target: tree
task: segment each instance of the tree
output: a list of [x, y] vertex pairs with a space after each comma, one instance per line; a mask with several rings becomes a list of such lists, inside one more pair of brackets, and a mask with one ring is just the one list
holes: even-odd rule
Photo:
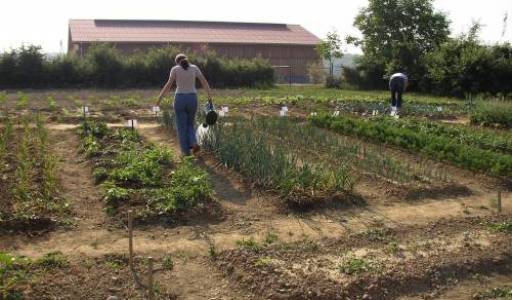
[[512, 88], [510, 85], [510, 78], [512, 78], [512, 46], [508, 43], [492, 45], [493, 46], [482, 44], [478, 37], [481, 26], [476, 22], [470, 29], [467, 34], [463, 34], [456, 38], [451, 39], [442, 45], [435, 51], [428, 53], [425, 58], [425, 62], [427, 71], [427, 77], [430, 81], [431, 87], [431, 91], [438, 94], [451, 95], [460, 97], [472, 95], [480, 93], [500, 94], [504, 95], [512, 92]]
[[354, 26], [360, 30], [363, 38], [348, 37], [347, 42], [362, 46], [364, 56], [360, 62], [363, 69], [367, 67], [373, 70], [378, 70], [383, 75], [389, 75], [398, 70], [406, 72], [413, 77], [421, 78], [425, 72], [423, 64], [423, 58], [425, 54], [435, 49], [444, 42], [448, 40], [449, 30], [449, 22], [443, 13], [434, 11], [432, 0], [369, 0], [368, 7], [362, 9], [355, 19]]
[[341, 45], [342, 43], [337, 31], [327, 32], [326, 39], [322, 41], [316, 46], [316, 50], [320, 57], [330, 62], [329, 63], [329, 71], [330, 77], [334, 77], [334, 59], [340, 59], [344, 56], [341, 50]]

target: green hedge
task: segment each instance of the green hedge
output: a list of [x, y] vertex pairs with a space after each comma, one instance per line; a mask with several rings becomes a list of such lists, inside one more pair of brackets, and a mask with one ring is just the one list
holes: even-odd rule
[[[90, 47], [83, 59], [73, 55], [65, 55], [50, 57], [43, 55], [40, 48], [34, 46], [24, 47], [0, 54], [0, 88], [63, 87], [96, 87], [111, 88], [161, 86], [169, 76], [170, 69], [174, 64], [174, 57], [181, 51], [176, 48], [153, 48], [147, 51], [130, 54], [123, 54], [115, 48], [105, 44], [100, 44]], [[242, 59], [229, 59], [221, 57], [212, 52], [190, 53], [189, 60], [200, 68], [214, 87], [268, 87], [274, 84], [274, 72], [268, 61], [258, 58], [248, 60]]]
[[310, 119], [316, 126], [327, 128], [345, 134], [369, 139], [374, 141], [398, 146], [411, 151], [419, 151], [435, 159], [449, 161], [464, 168], [475, 171], [482, 171], [491, 175], [508, 177], [512, 176], [512, 156], [488, 149], [483, 149], [471, 143], [461, 143], [461, 141], [451, 136], [440, 131], [432, 132], [419, 130], [405, 126], [401, 126], [401, 120], [373, 119], [336, 118], [328, 115], [320, 115]]

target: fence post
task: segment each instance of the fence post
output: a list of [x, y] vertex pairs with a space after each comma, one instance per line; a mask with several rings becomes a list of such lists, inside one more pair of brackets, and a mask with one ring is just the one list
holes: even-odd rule
[[291, 88], [292, 84], [292, 66], [290, 66], [289, 69], [289, 85]]
[[502, 213], [502, 194], [501, 190], [498, 191], [497, 202], [497, 213], [500, 214]]

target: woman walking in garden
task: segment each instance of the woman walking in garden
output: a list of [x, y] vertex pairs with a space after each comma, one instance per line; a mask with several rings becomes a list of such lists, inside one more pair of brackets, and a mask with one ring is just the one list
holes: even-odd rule
[[188, 59], [185, 54], [178, 54], [175, 59], [176, 65], [171, 69], [169, 79], [159, 94], [157, 104], [159, 106], [162, 99], [171, 89], [175, 80], [176, 86], [174, 108], [176, 116], [176, 121], [178, 137], [181, 150], [183, 155], [186, 156], [197, 153], [200, 149], [197, 143], [194, 125], [198, 102], [196, 86], [196, 78], [198, 78], [202, 85], [207, 90], [208, 99], [212, 98], [209, 84], [198, 67], [189, 63]]

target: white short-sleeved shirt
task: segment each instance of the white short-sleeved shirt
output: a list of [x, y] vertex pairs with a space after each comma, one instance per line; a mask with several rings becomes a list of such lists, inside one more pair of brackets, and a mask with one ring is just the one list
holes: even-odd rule
[[401, 73], [397, 73], [393, 74], [390, 78], [390, 80], [391, 80], [398, 77], [402, 78], [406, 81], [408, 81], [408, 77], [405, 74]]
[[190, 64], [186, 71], [181, 65], [177, 65], [172, 68], [170, 72], [170, 78], [171, 80], [175, 79], [177, 87], [176, 94], [180, 94], [197, 93], [196, 86], [196, 78], [203, 76], [200, 70], [196, 65]]

